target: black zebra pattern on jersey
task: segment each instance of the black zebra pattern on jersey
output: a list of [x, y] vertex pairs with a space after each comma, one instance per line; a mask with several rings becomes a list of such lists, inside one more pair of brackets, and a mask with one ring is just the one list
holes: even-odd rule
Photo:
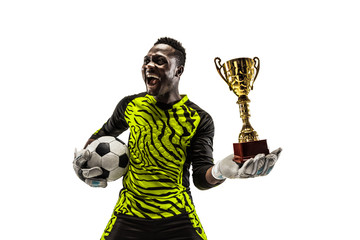
[[150, 94], [143, 97], [138, 97], [132, 100], [127, 106], [125, 112], [125, 119], [130, 129], [130, 135], [128, 144], [130, 155], [130, 160], [129, 169], [123, 180], [124, 189], [122, 190], [116, 210], [119, 213], [145, 218], [149, 218], [154, 219], [175, 216], [180, 214], [193, 212], [194, 208], [191, 199], [182, 183], [183, 175], [183, 168], [186, 158], [186, 151], [190, 144], [191, 139], [195, 134], [200, 118], [196, 111], [184, 104], [189, 99], [185, 95], [181, 101], [172, 106], [172, 108], [164, 110], [156, 105], [156, 101]]

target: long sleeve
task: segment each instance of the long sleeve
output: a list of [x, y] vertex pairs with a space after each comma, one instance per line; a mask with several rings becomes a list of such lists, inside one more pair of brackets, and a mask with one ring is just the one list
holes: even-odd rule
[[200, 109], [198, 112], [201, 118], [197, 131], [192, 140], [191, 145], [188, 151], [188, 157], [191, 161], [193, 173], [192, 175], [194, 184], [197, 188], [203, 190], [211, 188], [215, 186], [208, 183], [205, 177], [207, 170], [214, 165], [213, 160], [213, 146], [214, 128], [214, 124], [212, 119], [210, 115], [204, 111]]

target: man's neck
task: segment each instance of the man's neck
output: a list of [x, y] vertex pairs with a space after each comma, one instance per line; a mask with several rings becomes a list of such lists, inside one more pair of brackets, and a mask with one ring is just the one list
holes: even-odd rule
[[175, 103], [181, 100], [181, 97], [179, 93], [178, 92], [176, 93], [163, 95], [161, 96], [154, 96], [155, 100], [158, 102], [159, 102], [170, 105], [173, 103]]

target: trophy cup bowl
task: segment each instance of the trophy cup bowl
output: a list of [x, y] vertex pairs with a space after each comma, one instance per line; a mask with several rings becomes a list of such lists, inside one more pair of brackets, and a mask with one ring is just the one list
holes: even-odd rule
[[227, 61], [223, 64], [221, 64], [221, 59], [217, 57], [214, 60], [216, 68], [219, 74], [229, 87], [231, 91], [233, 91], [238, 98], [237, 104], [239, 104], [240, 116], [243, 122], [242, 128], [238, 138], [239, 142], [233, 144], [234, 149], [234, 153], [240, 160], [236, 162], [240, 164], [249, 159], [254, 157], [260, 153], [268, 154], [269, 152], [266, 140], [259, 140], [257, 132], [254, 130], [249, 121], [250, 116], [249, 105], [250, 100], [247, 96], [253, 88], [253, 85], [257, 77], [260, 67], [260, 61], [258, 57], [250, 58], [238, 58]]

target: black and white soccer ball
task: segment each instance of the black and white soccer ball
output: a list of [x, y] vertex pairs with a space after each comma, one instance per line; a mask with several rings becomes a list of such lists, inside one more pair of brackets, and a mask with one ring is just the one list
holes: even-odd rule
[[104, 136], [95, 140], [88, 145], [86, 149], [90, 151], [91, 155], [90, 159], [87, 163], [87, 168], [96, 167], [100, 167], [104, 173], [98, 178], [103, 178], [109, 181], [114, 181], [122, 177], [127, 172], [129, 163], [129, 151], [125, 143], [119, 139], [112, 136]]

